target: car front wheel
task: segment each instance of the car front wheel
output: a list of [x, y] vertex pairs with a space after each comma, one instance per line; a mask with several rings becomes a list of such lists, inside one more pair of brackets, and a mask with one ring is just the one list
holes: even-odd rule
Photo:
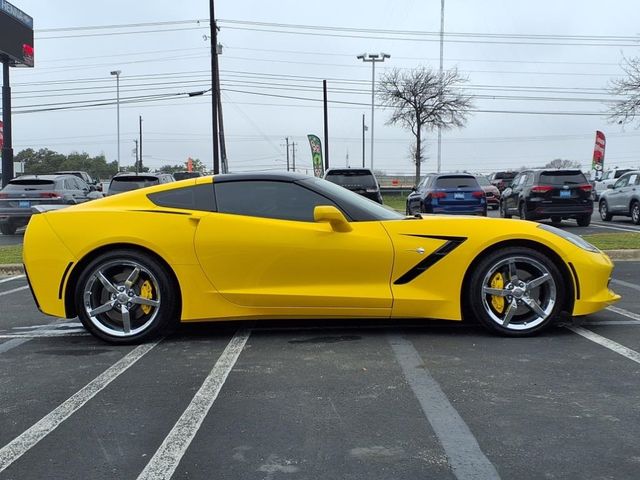
[[178, 289], [172, 277], [160, 262], [148, 254], [131, 250], [116, 250], [101, 255], [88, 264], [81, 274], [76, 285], [75, 300], [79, 318], [85, 327], [95, 336], [111, 343], [122, 344], [137, 343], [145, 341], [161, 334], [172, 323], [178, 320]]
[[17, 229], [17, 227], [10, 222], [6, 222], [4, 223], [0, 223], [0, 232], [5, 235], [14, 235]]
[[612, 216], [609, 212], [608, 205], [605, 199], [599, 202], [599, 210], [600, 216], [603, 221], [611, 221], [612, 217]]
[[466, 304], [483, 326], [494, 332], [507, 336], [525, 336], [538, 333], [550, 324], [564, 308], [565, 296], [562, 275], [552, 260], [535, 250], [525, 247], [509, 247], [490, 254], [480, 261], [474, 269], [469, 281], [469, 287], [466, 293]]

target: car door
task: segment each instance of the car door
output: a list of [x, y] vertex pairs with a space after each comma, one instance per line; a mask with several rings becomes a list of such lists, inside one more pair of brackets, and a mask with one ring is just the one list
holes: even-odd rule
[[624, 175], [628, 177], [627, 184], [621, 188], [620, 197], [620, 208], [626, 210], [629, 215], [630, 213], [630, 206], [633, 198], [637, 197], [637, 187], [638, 177], [639, 177], [637, 173], [629, 173]]
[[626, 198], [630, 193], [631, 187], [629, 187], [629, 175], [625, 174], [616, 181], [612, 189], [607, 194], [607, 200], [610, 213], [611, 212], [624, 213], [628, 213], [628, 203], [626, 203]]
[[507, 187], [503, 192], [503, 200], [505, 207], [505, 211], [509, 213], [517, 213], [518, 203], [518, 199], [519, 191], [517, 187], [524, 176], [520, 173], [514, 177], [510, 187]]
[[313, 221], [314, 206], [333, 205], [328, 199], [296, 183], [260, 180], [256, 181], [228, 181], [215, 184], [217, 211], [201, 219], [195, 237], [196, 253], [206, 275], [217, 290], [230, 302], [247, 307], [276, 308], [280, 307], [297, 308], [302, 315], [322, 309], [338, 310], [344, 315], [389, 316], [392, 303], [390, 280], [393, 263], [393, 247], [390, 239], [379, 221], [350, 222], [351, 232], [335, 231], [330, 224]]

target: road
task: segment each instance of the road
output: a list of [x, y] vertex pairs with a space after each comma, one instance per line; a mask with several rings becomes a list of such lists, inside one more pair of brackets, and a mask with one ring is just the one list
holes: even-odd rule
[[574, 327], [559, 326], [536, 338], [512, 339], [493, 336], [476, 326], [439, 322], [267, 322], [188, 326], [156, 343], [115, 348], [88, 335], [76, 320], [58, 320], [39, 314], [22, 276], [0, 282], [0, 479], [125, 479], [148, 478], [201, 479], [529, 479], [640, 478], [640, 448], [636, 429], [640, 422], [640, 282], [637, 262], [618, 262], [611, 285], [624, 297], [615, 307], [581, 319]]

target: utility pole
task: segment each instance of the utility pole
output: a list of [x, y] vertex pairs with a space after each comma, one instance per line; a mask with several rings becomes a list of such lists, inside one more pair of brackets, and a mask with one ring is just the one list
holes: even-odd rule
[[224, 129], [222, 108], [220, 91], [219, 76], [218, 72], [217, 79], [218, 83], [217, 87], [218, 93], [218, 113], [219, 127], [220, 143], [221, 165], [221, 173], [228, 173], [228, 165], [226, 151], [226, 146], [224, 133]]
[[292, 169], [295, 173], [296, 170], [295, 157], [295, 151], [296, 143], [294, 142], [292, 142]]
[[210, 26], [211, 48], [211, 65], [212, 105], [212, 119], [213, 141], [213, 173], [216, 174], [220, 173], [219, 156], [218, 111], [218, 99], [219, 95], [218, 86], [218, 77], [217, 38], [217, 28], [215, 16], [214, 0], [209, 0], [210, 12]]
[[10, 66], [10, 61], [8, 57], [2, 57], [3, 69], [2, 103], [3, 111], [3, 135], [4, 141], [2, 149], [2, 188], [14, 177], [13, 164], [12, 130], [11, 113], [11, 95], [9, 70]]
[[138, 166], [136, 169], [136, 173], [138, 173], [138, 171], [142, 172], [143, 166], [143, 144], [142, 140], [143, 136], [142, 131], [142, 117], [140, 114], [139, 119], [139, 161]]
[[378, 62], [384, 62], [385, 59], [390, 58], [390, 55], [385, 53], [375, 54], [371, 54], [363, 53], [362, 55], [358, 55], [357, 58], [363, 61], [372, 63], [372, 76], [371, 99], [371, 170], [374, 171], [374, 118], [375, 96], [375, 64]]
[[139, 148], [137, 139], [134, 139], [135, 147], [135, 160], [136, 170], [137, 172], [138, 158]]
[[289, 151], [289, 141], [288, 137], [285, 137], [286, 145], [286, 157], [287, 167], [287, 171], [290, 171]]
[[329, 169], [329, 150], [328, 127], [328, 113], [327, 90], [327, 81], [323, 79], [323, 89], [324, 123], [324, 134], [325, 156], [325, 171]]
[[[441, 14], [440, 37], [440, 61], [439, 65], [440, 81], [442, 84], [443, 70], [443, 47], [444, 25], [444, 6], [445, 0], [441, 0]], [[438, 132], [437, 165], [437, 172], [440, 173], [441, 169], [441, 146], [442, 136], [441, 127], [438, 128]]]

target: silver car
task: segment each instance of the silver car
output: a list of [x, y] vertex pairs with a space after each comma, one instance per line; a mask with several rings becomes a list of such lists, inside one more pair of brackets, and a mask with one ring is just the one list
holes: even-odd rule
[[614, 215], [631, 217], [634, 224], [640, 224], [640, 171], [630, 171], [621, 176], [613, 185], [608, 187], [602, 194], [599, 201], [599, 212], [603, 221], [610, 221]]

